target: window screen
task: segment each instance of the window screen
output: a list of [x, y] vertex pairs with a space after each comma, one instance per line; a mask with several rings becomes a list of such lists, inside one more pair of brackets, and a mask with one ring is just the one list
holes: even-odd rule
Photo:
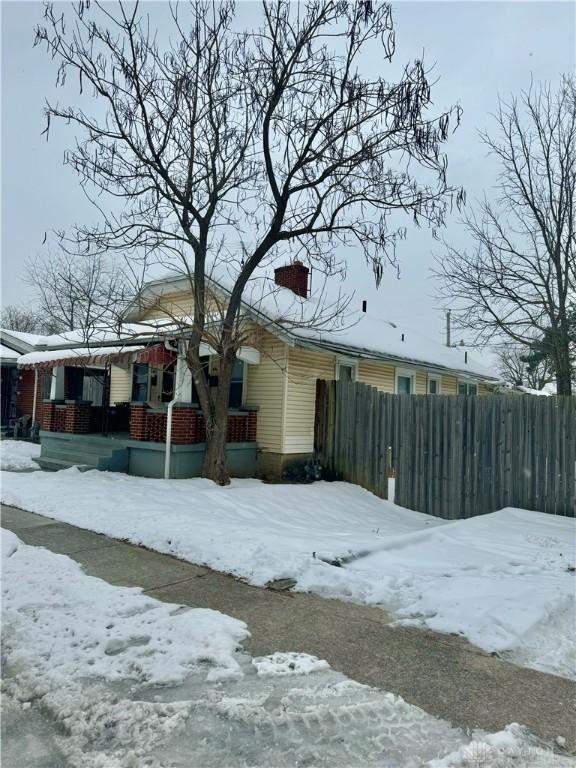
[[354, 370], [353, 366], [344, 364], [339, 364], [339, 374], [338, 376], [339, 380], [349, 382], [354, 380]]
[[412, 377], [404, 375], [399, 375], [397, 379], [397, 392], [400, 394], [411, 394], [412, 390]]
[[477, 385], [475, 384], [464, 382], [459, 382], [458, 388], [459, 394], [464, 395], [477, 395]]

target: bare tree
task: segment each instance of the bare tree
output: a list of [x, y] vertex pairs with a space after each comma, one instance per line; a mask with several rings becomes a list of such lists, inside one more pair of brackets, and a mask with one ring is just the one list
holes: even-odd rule
[[[46, 6], [45, 24], [37, 29], [37, 38], [59, 63], [58, 84], [73, 74], [81, 91], [89, 87], [100, 110], [51, 104], [46, 109], [48, 136], [51, 120], [58, 118], [74, 127], [82, 137], [66, 156], [87, 195], [94, 200], [103, 219], [98, 227], [79, 226], [72, 236], [92, 253], [127, 253], [161, 261], [189, 280], [195, 309], [189, 324], [187, 357], [206, 423], [207, 443], [202, 474], [220, 483], [228, 483], [225, 450], [228, 399], [233, 362], [245, 331], [241, 307], [249, 284], [286, 251], [331, 277], [343, 270], [346, 249], [364, 256], [379, 283], [385, 261], [395, 262], [395, 242], [406, 234], [398, 219], [401, 213], [436, 230], [443, 225], [447, 208], [463, 194], [448, 187], [442, 144], [459, 121], [459, 107], [434, 116], [428, 74], [421, 60], [407, 66], [398, 82], [387, 82], [378, 72], [394, 53], [394, 33], [391, 8], [385, 3], [314, 0], [299, 4], [282, 1], [262, 3], [260, 28], [241, 32], [232, 2], [199, 2], [171, 7], [171, 34], [165, 45], [137, 4], [79, 4], [67, 19], [51, 5]], [[200, 357], [200, 343], [207, 339], [219, 358], [218, 386], [211, 387]], [[226, 284], [227, 296], [214, 323], [211, 279]], [[114, 197], [122, 205], [104, 212], [103, 195]], [[371, 67], [363, 55], [370, 50]]]
[[539, 361], [534, 365], [529, 365], [526, 358], [529, 351], [528, 347], [505, 346], [498, 353], [498, 372], [507, 383], [514, 385], [522, 385], [537, 390], [541, 390], [554, 380], [554, 374], [549, 361], [544, 359]]
[[530, 345], [536, 337], [547, 337], [559, 394], [570, 395], [574, 360], [571, 356], [569, 318], [576, 295], [576, 82], [573, 76], [565, 76], [556, 94], [547, 86], [529, 90], [509, 103], [500, 101], [496, 118], [497, 130], [494, 135], [482, 134], [483, 141], [500, 163], [499, 194], [494, 204], [484, 199], [478, 214], [466, 218], [466, 227], [475, 245], [474, 251], [463, 251], [450, 246], [438, 262], [436, 273], [441, 282], [443, 295], [458, 300], [460, 310], [457, 316], [463, 326], [476, 331], [480, 342], [503, 337], [522, 345]]
[[61, 249], [58, 253], [48, 252], [30, 260], [26, 266], [25, 280], [33, 288], [41, 315], [56, 331], [79, 330], [83, 332], [88, 342], [95, 327], [113, 323], [122, 311], [127, 291], [127, 283], [122, 271], [117, 264], [111, 263], [101, 254], [77, 254]]
[[39, 311], [32, 309], [27, 309], [13, 305], [5, 305], [1, 311], [1, 325], [3, 329], [29, 333], [53, 333], [58, 330]]

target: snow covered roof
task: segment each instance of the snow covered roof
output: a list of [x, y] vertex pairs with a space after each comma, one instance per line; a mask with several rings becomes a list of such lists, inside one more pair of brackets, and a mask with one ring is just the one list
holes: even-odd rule
[[34, 346], [53, 349], [70, 347], [72, 345], [82, 345], [87, 346], [102, 344], [136, 341], [145, 337], [153, 337], [160, 329], [165, 329], [168, 325], [165, 320], [143, 323], [125, 323], [119, 328], [112, 328], [108, 326], [101, 326], [89, 329], [76, 329], [58, 334], [43, 336], [38, 336]]
[[15, 362], [19, 356], [19, 353], [1, 344], [0, 345], [0, 362]]
[[552, 396], [556, 394], [555, 388], [554, 384], [551, 388], [548, 384], [541, 390], [536, 389], [521, 385], [518, 385], [515, 389], [525, 394], [536, 396]]
[[358, 357], [382, 358], [444, 370], [450, 370], [466, 375], [494, 380], [499, 380], [491, 369], [477, 360], [463, 346], [448, 347], [403, 324], [399, 326], [392, 322], [366, 313], [360, 313], [353, 318], [353, 323], [346, 330], [334, 330], [318, 331], [299, 328], [291, 331], [296, 337], [343, 354], [349, 353]]
[[65, 349], [34, 351], [18, 357], [18, 368], [51, 368], [55, 366], [94, 365], [110, 362], [114, 362], [118, 364], [126, 364], [134, 361], [139, 351], [145, 350], [145, 346], [125, 346], [113, 347], [109, 346], [96, 348], [80, 347]]
[[[425, 367], [433, 370], [456, 373], [461, 376], [496, 382], [500, 379], [491, 366], [480, 359], [476, 350], [472, 353], [461, 346], [449, 347], [404, 324], [397, 324], [389, 319], [372, 313], [344, 311], [323, 326], [321, 318], [330, 315], [337, 305], [340, 296], [322, 293], [304, 298], [298, 296], [288, 289], [278, 287], [270, 277], [258, 277], [249, 281], [244, 297], [245, 310], [256, 322], [295, 346], [317, 347], [339, 354], [360, 358], [379, 359]], [[190, 289], [190, 280], [182, 275], [169, 274], [165, 277], [152, 281], [145, 286], [142, 297], [148, 294], [156, 297], [165, 292]], [[214, 291], [224, 296], [229, 290], [229, 280], [225, 277], [210, 281]], [[130, 317], [134, 320], [138, 313], [135, 308]]]
[[[244, 301], [245, 312], [256, 322], [291, 345], [324, 349], [336, 354], [353, 357], [386, 360], [399, 364], [424, 367], [432, 371], [456, 373], [460, 376], [496, 382], [499, 378], [490, 366], [479, 359], [476, 352], [471, 353], [461, 346], [449, 347], [405, 325], [396, 324], [387, 318], [366, 312], [336, 312], [333, 320], [323, 324], [319, 318], [329, 315], [339, 299], [321, 294], [303, 299], [287, 289], [279, 288], [270, 278], [260, 277], [249, 282]], [[165, 318], [136, 322], [124, 322], [120, 328], [99, 327], [89, 331], [76, 330], [50, 336], [19, 334], [35, 341], [25, 351], [35, 355], [39, 347], [45, 348], [37, 354], [55, 353], [52, 357], [33, 358], [26, 355], [18, 361], [19, 366], [65, 359], [72, 350], [92, 358], [108, 349], [109, 356], [115, 354], [112, 349], [145, 343], [164, 337], [169, 333], [179, 335], [182, 331], [182, 324], [191, 324], [193, 318], [182, 318], [179, 324], [171, 318]], [[172, 275], [148, 284], [143, 292], [156, 296], [164, 292], [190, 289], [190, 283], [185, 277]], [[228, 289], [223, 283], [212, 280], [213, 291], [225, 295]], [[127, 316], [127, 320], [138, 320], [137, 302]]]
[[37, 334], [26, 333], [2, 328], [0, 331], [0, 343], [6, 348], [21, 354], [34, 348], [38, 341], [41, 337]]

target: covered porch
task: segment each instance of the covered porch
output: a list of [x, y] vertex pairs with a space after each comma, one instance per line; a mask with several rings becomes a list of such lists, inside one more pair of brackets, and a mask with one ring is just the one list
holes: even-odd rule
[[[59, 469], [69, 466], [126, 472], [147, 477], [193, 477], [199, 475], [205, 448], [205, 425], [181, 343], [172, 348], [163, 342], [93, 350], [81, 349], [35, 352], [21, 358], [20, 367], [33, 369], [36, 376], [42, 375], [43, 388], [34, 405], [34, 419], [40, 427], [41, 453], [38, 463], [45, 469]], [[243, 405], [246, 365], [260, 362], [256, 349], [241, 349], [239, 353], [232, 384], [228, 420], [227, 448], [230, 471], [234, 476], [253, 476], [256, 469], [256, 439], [257, 411]], [[217, 368], [206, 348], [205, 363], [212, 383], [217, 384]]]

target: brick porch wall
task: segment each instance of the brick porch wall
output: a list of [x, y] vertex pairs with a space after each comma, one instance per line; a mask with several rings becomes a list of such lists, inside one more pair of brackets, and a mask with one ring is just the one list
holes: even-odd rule
[[[167, 412], [152, 410], [144, 403], [133, 403], [131, 407], [130, 428], [130, 438], [134, 440], [161, 442], [165, 442], [167, 421]], [[188, 406], [175, 406], [172, 413], [172, 443], [176, 445], [196, 444], [205, 442], [206, 438], [204, 417], [199, 409]], [[257, 411], [247, 411], [240, 413], [231, 413], [228, 417], [227, 442], [256, 442]]]
[[91, 406], [89, 402], [75, 401], [58, 401], [44, 400], [39, 415], [40, 426], [44, 431], [61, 432], [73, 434], [85, 434], [90, 432], [90, 410]]

